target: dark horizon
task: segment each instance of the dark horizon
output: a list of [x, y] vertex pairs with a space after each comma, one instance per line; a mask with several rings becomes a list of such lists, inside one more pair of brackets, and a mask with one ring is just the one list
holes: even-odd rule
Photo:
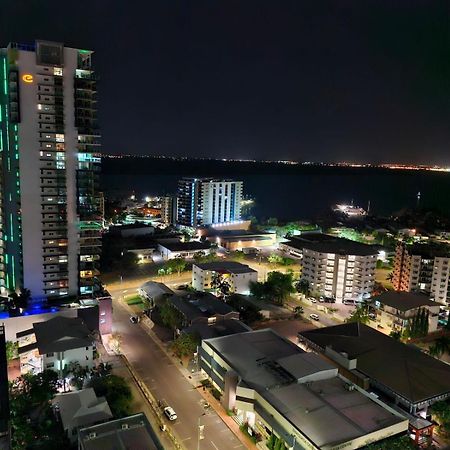
[[348, 1], [302, 2], [291, 0], [276, 3], [263, 0], [173, 3], [158, 1], [137, 1], [131, 6], [121, 1], [81, 0], [74, 6], [54, 0], [33, 3], [7, 0], [3, 6], [0, 21], [0, 42], [3, 47], [10, 41], [28, 43], [38, 39], [60, 41], [70, 46], [95, 50], [94, 64], [99, 76], [100, 117], [105, 153], [122, 153], [194, 157], [372, 163], [401, 163], [450, 165], [450, 76], [449, 9], [445, 2], [376, 0], [372, 2]]

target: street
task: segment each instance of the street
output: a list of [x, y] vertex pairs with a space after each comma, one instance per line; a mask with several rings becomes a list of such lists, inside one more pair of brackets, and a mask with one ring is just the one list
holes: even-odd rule
[[[179, 418], [171, 424], [167, 420], [167, 425], [171, 427], [179, 440], [186, 449], [215, 450], [243, 449], [245, 448], [214, 411], [210, 410], [206, 413], [202, 405], [202, 397], [185, 378], [174, 364], [139, 324], [132, 324], [129, 320], [129, 313], [117, 298], [124, 292], [116, 290], [110, 291], [114, 301], [114, 332], [120, 334], [122, 338], [121, 348], [136, 372], [144, 382], [155, 398], [173, 407]], [[198, 447], [198, 422], [205, 426], [204, 431], [205, 439], [200, 441], [200, 447]]]

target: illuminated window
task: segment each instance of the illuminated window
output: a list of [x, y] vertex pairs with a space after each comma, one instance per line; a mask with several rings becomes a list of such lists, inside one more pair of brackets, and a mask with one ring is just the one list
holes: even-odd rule
[[58, 76], [62, 76], [63, 74], [63, 69], [58, 67], [55, 67], [54, 70], [54, 75]]
[[42, 110], [42, 104], [38, 104], [38, 106], [37, 104], [38, 110]]
[[57, 169], [64, 169], [65, 167], [65, 162], [63, 161], [57, 161], [56, 166]]
[[56, 134], [56, 142], [64, 142], [64, 134]]

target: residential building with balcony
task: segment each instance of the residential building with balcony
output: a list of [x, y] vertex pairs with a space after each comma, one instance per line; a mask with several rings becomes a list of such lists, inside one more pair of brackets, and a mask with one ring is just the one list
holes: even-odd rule
[[0, 50], [0, 148], [2, 152], [1, 169], [2, 183], [0, 208], [2, 225], [0, 256], [0, 286], [5, 291], [12, 292], [22, 287], [29, 288], [34, 299], [92, 294], [101, 250], [100, 234], [103, 222], [103, 200], [99, 188], [100, 154], [100, 138], [97, 121], [97, 81], [91, 65], [92, 51], [66, 47], [61, 43], [38, 41], [31, 45], [12, 43]]
[[410, 245], [403, 243], [399, 243], [396, 248], [394, 263], [393, 280], [394, 289], [398, 291], [411, 292], [422, 292], [428, 295], [432, 299], [438, 302], [445, 303], [450, 303], [450, 297], [449, 283], [450, 275], [450, 248], [446, 245], [422, 244]]
[[247, 265], [235, 262], [227, 261], [218, 261], [207, 263], [194, 263], [192, 270], [192, 287], [198, 291], [208, 291], [214, 289], [214, 281], [216, 277], [220, 277], [222, 281], [228, 283], [231, 293], [249, 295], [250, 291], [250, 283], [258, 281], [258, 272], [251, 268]]
[[440, 309], [445, 305], [430, 300], [428, 296], [423, 294], [417, 293], [388, 291], [373, 298], [375, 307], [377, 310], [377, 324], [381, 326], [388, 331], [396, 331], [403, 332], [408, 329], [409, 322], [423, 309], [428, 310], [428, 333], [436, 331], [438, 326], [438, 321]]
[[59, 379], [64, 377], [64, 368], [72, 362], [77, 362], [82, 367], [89, 369], [93, 368], [96, 349], [92, 333], [80, 318], [70, 318], [58, 315], [44, 322], [33, 323], [33, 328], [17, 333], [16, 337], [19, 343], [19, 351], [21, 373], [39, 373], [45, 370], [53, 370], [58, 373]]
[[161, 216], [162, 222], [166, 225], [174, 225], [177, 223], [177, 219], [178, 201], [176, 196], [163, 196], [161, 199]]
[[307, 280], [311, 291], [325, 296], [335, 298], [338, 303], [342, 303], [346, 299], [360, 300], [370, 297], [375, 279], [375, 272], [378, 250], [375, 246], [360, 243], [345, 239], [316, 233], [306, 240], [298, 241], [301, 248], [301, 278]]
[[177, 194], [178, 200], [177, 223], [184, 226], [195, 227], [202, 225], [207, 225], [223, 223], [232, 223], [241, 219], [242, 181], [224, 180], [204, 178], [184, 178], [179, 181]]
[[237, 418], [258, 441], [258, 447], [263, 448], [272, 434], [282, 438], [291, 450], [320, 450], [357, 449], [391, 436], [405, 432], [409, 426], [406, 418], [338, 373], [338, 368], [314, 353], [305, 352], [292, 342], [280, 336], [270, 329], [263, 329], [203, 340], [199, 349], [200, 367], [220, 393], [223, 408], [234, 412]]

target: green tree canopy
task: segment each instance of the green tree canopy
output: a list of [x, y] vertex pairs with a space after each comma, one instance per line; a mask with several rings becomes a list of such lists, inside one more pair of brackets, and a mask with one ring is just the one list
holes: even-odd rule
[[370, 321], [369, 313], [367, 308], [363, 306], [357, 306], [351, 313], [349, 317], [346, 320], [347, 323], [357, 322], [365, 324], [368, 324]]
[[132, 398], [132, 393], [125, 379], [113, 374], [103, 377], [95, 377], [90, 380], [89, 386], [93, 388], [97, 396], [104, 396], [106, 399], [115, 418], [120, 418], [130, 414], [130, 410]]
[[169, 268], [172, 272], [177, 272], [179, 276], [186, 268], [187, 267], [187, 263], [185, 259], [181, 257], [177, 257], [167, 261], [164, 266], [166, 273]]
[[167, 299], [160, 307], [160, 314], [163, 325], [173, 330], [177, 329], [181, 327], [183, 318], [180, 312], [176, 309], [173, 306]]
[[179, 337], [172, 343], [172, 348], [174, 352], [178, 357], [191, 356], [196, 352], [197, 348], [200, 343], [200, 336], [197, 334], [185, 333], [181, 333]]
[[268, 274], [267, 281], [263, 283], [257, 282], [251, 283], [250, 288], [251, 294], [255, 297], [259, 299], [272, 301], [273, 302], [282, 305], [289, 296], [290, 294], [295, 292], [295, 289], [293, 285], [293, 274], [289, 272], [285, 273], [274, 271]]

